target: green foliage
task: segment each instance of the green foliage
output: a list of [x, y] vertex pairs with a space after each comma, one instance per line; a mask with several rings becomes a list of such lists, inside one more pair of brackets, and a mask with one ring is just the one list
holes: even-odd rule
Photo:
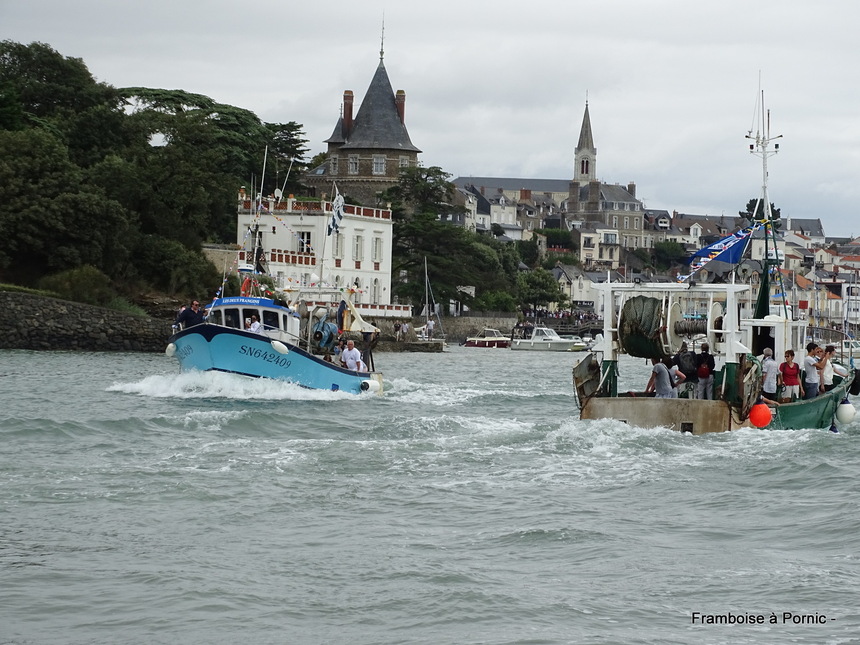
[[558, 247], [568, 249], [573, 247], [571, 232], [564, 229], [541, 229], [540, 233], [546, 236], [548, 247]]
[[480, 296], [476, 297], [470, 308], [480, 311], [491, 311], [512, 312], [517, 311], [517, 301], [511, 293], [507, 291], [485, 291]]
[[135, 249], [135, 266], [141, 277], [158, 289], [170, 294], [193, 295], [210, 292], [214, 292], [221, 280], [217, 270], [200, 252], [189, 249], [177, 241], [153, 235], [141, 236]]
[[664, 271], [670, 268], [672, 265], [681, 263], [686, 256], [684, 248], [680, 243], [671, 242], [657, 242], [654, 246], [654, 261], [657, 268]]
[[104, 306], [116, 298], [116, 294], [111, 284], [110, 278], [91, 265], [85, 265], [80, 267], [44, 277], [39, 282], [39, 288], [57, 293], [61, 298], [93, 305]]
[[56, 292], [32, 288], [14, 284], [8, 284], [0, 283], [0, 291], [6, 292], [27, 293], [41, 296], [58, 298], [60, 296]]
[[521, 273], [518, 277], [518, 283], [520, 299], [522, 303], [528, 304], [534, 309], [548, 306], [552, 303], [556, 303], [560, 306], [564, 306], [566, 298], [553, 274], [543, 268], [539, 268], [529, 272]]
[[[748, 200], [745, 210], [739, 212], [739, 216], [751, 219], [760, 219], [764, 218], [764, 204], [759, 198]], [[774, 219], [780, 219], [780, 209], [776, 208], [772, 202], [770, 205], [771, 212]]]
[[119, 312], [144, 317], [148, 315], [147, 312], [138, 306], [121, 297], [116, 297], [106, 304], [106, 308]]
[[539, 248], [537, 243], [537, 239], [534, 235], [530, 240], [519, 240], [515, 242], [515, 246], [521, 258], [523, 263], [532, 268], [536, 266], [539, 260]]
[[548, 252], [541, 262], [541, 267], [547, 270], [551, 270], [559, 263], [564, 265], [581, 266], [581, 263], [579, 259], [575, 254], [570, 253]]
[[[264, 123], [252, 112], [185, 91], [144, 88], [118, 89], [96, 82], [81, 59], [63, 57], [47, 45], [1, 41], [0, 46], [0, 240], [0, 278], [33, 285], [41, 276], [91, 265], [113, 279], [146, 284], [175, 293], [201, 293], [216, 289], [221, 278], [198, 251], [202, 241], [235, 241], [236, 188], [242, 184], [270, 193], [283, 186], [289, 168], [288, 193], [296, 190], [307, 150], [299, 123]], [[261, 177], [264, 152], [268, 149], [265, 177]]]

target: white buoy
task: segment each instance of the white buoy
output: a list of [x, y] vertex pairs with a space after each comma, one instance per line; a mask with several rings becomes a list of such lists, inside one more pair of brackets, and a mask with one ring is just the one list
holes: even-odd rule
[[165, 352], [166, 356], [171, 357], [175, 355], [176, 350], [176, 346], [174, 343], [170, 343], [165, 347]]
[[854, 418], [856, 414], [856, 411], [853, 405], [846, 399], [837, 407], [835, 415], [837, 420], [842, 424], [850, 423]]
[[274, 350], [281, 354], [288, 354], [289, 350], [285, 344], [279, 341], [273, 340], [271, 344]]
[[380, 390], [380, 384], [376, 380], [368, 379], [362, 381], [360, 386], [362, 391], [376, 393]]

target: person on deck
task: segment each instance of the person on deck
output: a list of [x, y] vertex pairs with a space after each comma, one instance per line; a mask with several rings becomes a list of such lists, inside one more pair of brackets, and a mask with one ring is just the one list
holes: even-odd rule
[[779, 367], [780, 374], [778, 378], [778, 383], [784, 387], [783, 396], [781, 402], [790, 402], [804, 396], [804, 391], [799, 379], [800, 367], [794, 360], [795, 354], [793, 350], [786, 350], [785, 355], [785, 362], [781, 363]]
[[646, 393], [655, 392], [656, 398], [677, 398], [677, 393], [676, 386], [684, 382], [684, 375], [678, 368], [672, 365], [672, 361], [668, 358], [663, 360], [652, 358], [652, 373], [645, 390]]
[[198, 300], [193, 300], [190, 307], [183, 310], [177, 317], [174, 324], [179, 325], [183, 328], [187, 328], [195, 325], [202, 324], [205, 320], [205, 312], [200, 310], [200, 304]]
[[348, 369], [358, 371], [360, 367], [363, 363], [360, 351], [355, 348], [354, 340], [347, 340], [347, 348], [341, 352], [340, 358], [342, 365]]
[[249, 331], [253, 333], [261, 333], [262, 329], [261, 325], [258, 318], [256, 314], [252, 314], [251, 318], [251, 322], [249, 327]]
[[835, 346], [831, 345], [827, 345], [824, 349], [824, 353], [823, 358], [826, 363], [824, 367], [821, 371], [822, 384], [825, 392], [831, 391], [835, 387], [833, 381], [835, 372], [833, 364], [831, 362], [835, 355]]
[[777, 401], [777, 385], [779, 373], [779, 368], [776, 362], [773, 358], [773, 350], [767, 346], [763, 351], [762, 370], [762, 379], [763, 377], [762, 391], [763, 397], [772, 401]]
[[826, 364], [823, 349], [813, 342], [811, 342], [806, 345], [807, 354], [804, 358], [804, 399], [811, 399], [816, 397], [823, 389], [820, 370], [824, 368]]
[[698, 382], [697, 399], [704, 399], [713, 400], [713, 374], [715, 370], [715, 363], [714, 358], [709, 352], [709, 343], [702, 343], [700, 353], [697, 357], [697, 374]]
[[698, 378], [696, 374], [697, 370], [696, 360], [696, 356], [694, 352], [688, 350], [688, 346], [686, 342], [682, 342], [679, 351], [673, 358], [673, 364], [677, 366], [685, 378], [682, 385], [678, 389], [680, 397], [686, 392], [686, 398], [695, 399], [697, 395]]

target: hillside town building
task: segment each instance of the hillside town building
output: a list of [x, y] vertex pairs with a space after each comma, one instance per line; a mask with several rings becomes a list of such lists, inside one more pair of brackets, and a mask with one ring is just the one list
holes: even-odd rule
[[324, 142], [328, 144], [326, 161], [306, 174], [303, 180], [315, 196], [330, 197], [335, 194], [335, 186], [342, 195], [365, 206], [382, 206], [379, 196], [385, 190], [397, 184], [400, 169], [418, 164], [419, 149], [412, 144], [405, 123], [406, 94], [403, 90], [393, 91], [383, 60], [383, 53], [381, 49], [379, 63], [360, 107], [354, 113], [354, 95], [351, 89], [344, 92], [341, 113], [329, 138]]

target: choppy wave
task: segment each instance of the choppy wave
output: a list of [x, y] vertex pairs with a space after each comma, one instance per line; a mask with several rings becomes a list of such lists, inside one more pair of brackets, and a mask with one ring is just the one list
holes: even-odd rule
[[[48, 355], [4, 355], [17, 379], [2, 379], [0, 568], [5, 572], [0, 592], [0, 640], [15, 642], [530, 642], [719, 643], [849, 642], [860, 629], [855, 603], [860, 542], [858, 421], [840, 432], [746, 430], [698, 437], [606, 421], [580, 421], [570, 393], [569, 357], [461, 351], [439, 356], [385, 356], [386, 390], [383, 397], [312, 391], [281, 383], [215, 373], [181, 373], [165, 359], [132, 355], [75, 355], [69, 364]], [[690, 612], [728, 612], [822, 611], [837, 619], [824, 626], [752, 628], [747, 631], [691, 628]]]

